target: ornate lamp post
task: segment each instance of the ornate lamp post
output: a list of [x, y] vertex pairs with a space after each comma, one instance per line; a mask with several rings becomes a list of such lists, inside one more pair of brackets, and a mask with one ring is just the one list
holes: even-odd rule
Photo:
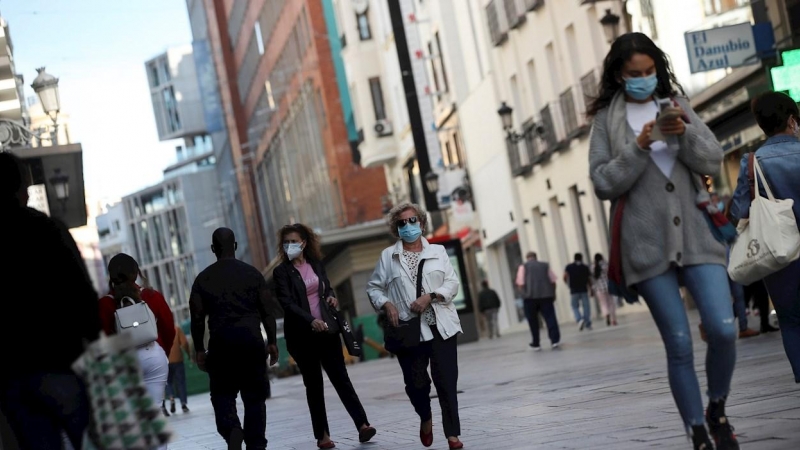
[[599, 20], [603, 28], [608, 43], [614, 42], [619, 36], [619, 32], [620, 16], [612, 13], [610, 9], [606, 9], [605, 15]]
[[497, 112], [501, 118], [503, 129], [507, 134], [507, 140], [513, 143], [517, 143], [526, 137], [526, 135], [532, 131], [535, 131], [539, 136], [543, 136], [545, 132], [544, 127], [540, 124], [536, 124], [535, 126], [528, 128], [521, 134], [513, 129], [513, 109], [504, 102], [502, 102], [500, 107]]
[[51, 118], [53, 125], [49, 130], [47, 128], [35, 131], [29, 129], [22, 123], [8, 119], [0, 119], [0, 151], [4, 151], [13, 146], [30, 146], [32, 139], [48, 140], [57, 145], [58, 129], [57, 119], [60, 111], [60, 100], [58, 84], [59, 79], [46, 72], [44, 67], [37, 68], [38, 74], [31, 86], [39, 98], [44, 112]]
[[67, 174], [62, 174], [60, 169], [56, 168], [54, 171], [54, 175], [48, 180], [55, 192], [56, 197], [62, 205], [62, 210], [66, 210], [66, 203], [69, 197], [69, 178]]

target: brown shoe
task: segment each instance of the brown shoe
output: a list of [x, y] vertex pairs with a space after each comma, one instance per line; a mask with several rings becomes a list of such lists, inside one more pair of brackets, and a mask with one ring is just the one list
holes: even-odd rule
[[698, 327], [700, 332], [700, 336], [703, 341], [706, 342], [707, 342], [707, 336], [703, 326], [702, 323], [698, 325]]
[[760, 335], [760, 331], [759, 333], [758, 331], [751, 329], [748, 328], [743, 331], [739, 331], [739, 338], [747, 338], [756, 336]]

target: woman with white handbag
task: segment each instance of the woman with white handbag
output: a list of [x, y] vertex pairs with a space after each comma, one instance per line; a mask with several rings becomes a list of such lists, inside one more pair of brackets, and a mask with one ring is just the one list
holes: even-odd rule
[[[172, 346], [175, 335], [173, 315], [162, 294], [149, 286], [134, 258], [121, 252], [110, 259], [108, 267], [110, 293], [99, 300], [100, 315], [103, 331], [108, 335], [128, 332], [137, 344], [137, 352], [145, 384], [154, 402], [161, 404], [168, 376], [168, 361], [167, 356]], [[138, 277], [144, 281], [145, 287], [139, 286], [136, 282]]]
[[800, 138], [800, 113], [797, 103], [787, 95], [775, 92], [766, 92], [752, 101], [752, 109], [757, 122], [768, 138], [752, 158], [750, 153], [743, 158], [730, 214], [736, 219], [749, 219], [739, 224], [739, 237], [732, 249], [729, 273], [733, 279], [744, 283], [763, 278], [776, 310], [784, 345], [796, 382], [800, 384], [800, 258], [800, 232], [797, 227], [800, 220]]

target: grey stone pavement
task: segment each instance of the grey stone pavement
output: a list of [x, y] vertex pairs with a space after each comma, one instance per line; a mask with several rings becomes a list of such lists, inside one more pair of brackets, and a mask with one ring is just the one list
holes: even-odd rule
[[[463, 440], [466, 449], [514, 450], [521, 449], [691, 449], [668, 387], [665, 352], [649, 313], [637, 306], [624, 308], [619, 327], [606, 327], [605, 323], [596, 323], [593, 331], [578, 332], [574, 326], [562, 326], [562, 349], [551, 351], [545, 338], [543, 352], [533, 352], [528, 346], [529, 332], [517, 332], [498, 339], [459, 345], [459, 398]], [[800, 385], [795, 384], [778, 332], [738, 341], [738, 357], [732, 392], [728, 402], [728, 412], [743, 449], [800, 449]], [[405, 395], [400, 370], [395, 359], [385, 359], [348, 366], [348, 370], [372, 424], [379, 430], [372, 443], [359, 445], [355, 428], [330, 384], [326, 382], [326, 400], [332, 437], [339, 449], [423, 449], [418, 438], [419, 421]], [[270, 449], [316, 449], [300, 376], [276, 380], [272, 386], [273, 398], [267, 401], [268, 419], [267, 435]], [[208, 394], [190, 397], [191, 414], [177, 414], [170, 419], [177, 436], [170, 450], [226, 449], [224, 441], [217, 434]], [[705, 346], [697, 332], [698, 315], [693, 310], [690, 315], [694, 333], [695, 361], [703, 390], [706, 384], [704, 364]], [[438, 401], [432, 399], [435, 439], [432, 449], [448, 449], [442, 430]]]

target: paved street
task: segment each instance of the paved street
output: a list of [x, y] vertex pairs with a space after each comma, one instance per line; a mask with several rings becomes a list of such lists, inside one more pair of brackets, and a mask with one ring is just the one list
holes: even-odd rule
[[[573, 327], [562, 327], [563, 349], [536, 353], [528, 349], [529, 333], [517, 333], [460, 347], [460, 404], [463, 438], [466, 449], [516, 450], [521, 449], [691, 449], [668, 388], [664, 351], [654, 325], [646, 312], [624, 314], [619, 327], [607, 329], [604, 323], [595, 324], [595, 330], [580, 333]], [[800, 387], [795, 384], [778, 333], [738, 341], [738, 362], [728, 412], [744, 449], [800, 449]], [[423, 449], [418, 439], [418, 421], [404, 393], [400, 370], [395, 360], [385, 359], [348, 367], [372, 423], [379, 431], [371, 444], [359, 445], [354, 427], [329, 383], [325, 386], [332, 437], [340, 449]], [[272, 387], [273, 397], [267, 402], [269, 449], [315, 449], [301, 377], [276, 380]], [[225, 444], [217, 434], [207, 393], [190, 399], [191, 414], [174, 416], [171, 421], [178, 436], [170, 450], [225, 449]], [[697, 315], [693, 312], [692, 319], [695, 336], [696, 362], [705, 390], [704, 345], [697, 333]], [[448, 448], [441, 431], [438, 403], [434, 399], [435, 450]]]

